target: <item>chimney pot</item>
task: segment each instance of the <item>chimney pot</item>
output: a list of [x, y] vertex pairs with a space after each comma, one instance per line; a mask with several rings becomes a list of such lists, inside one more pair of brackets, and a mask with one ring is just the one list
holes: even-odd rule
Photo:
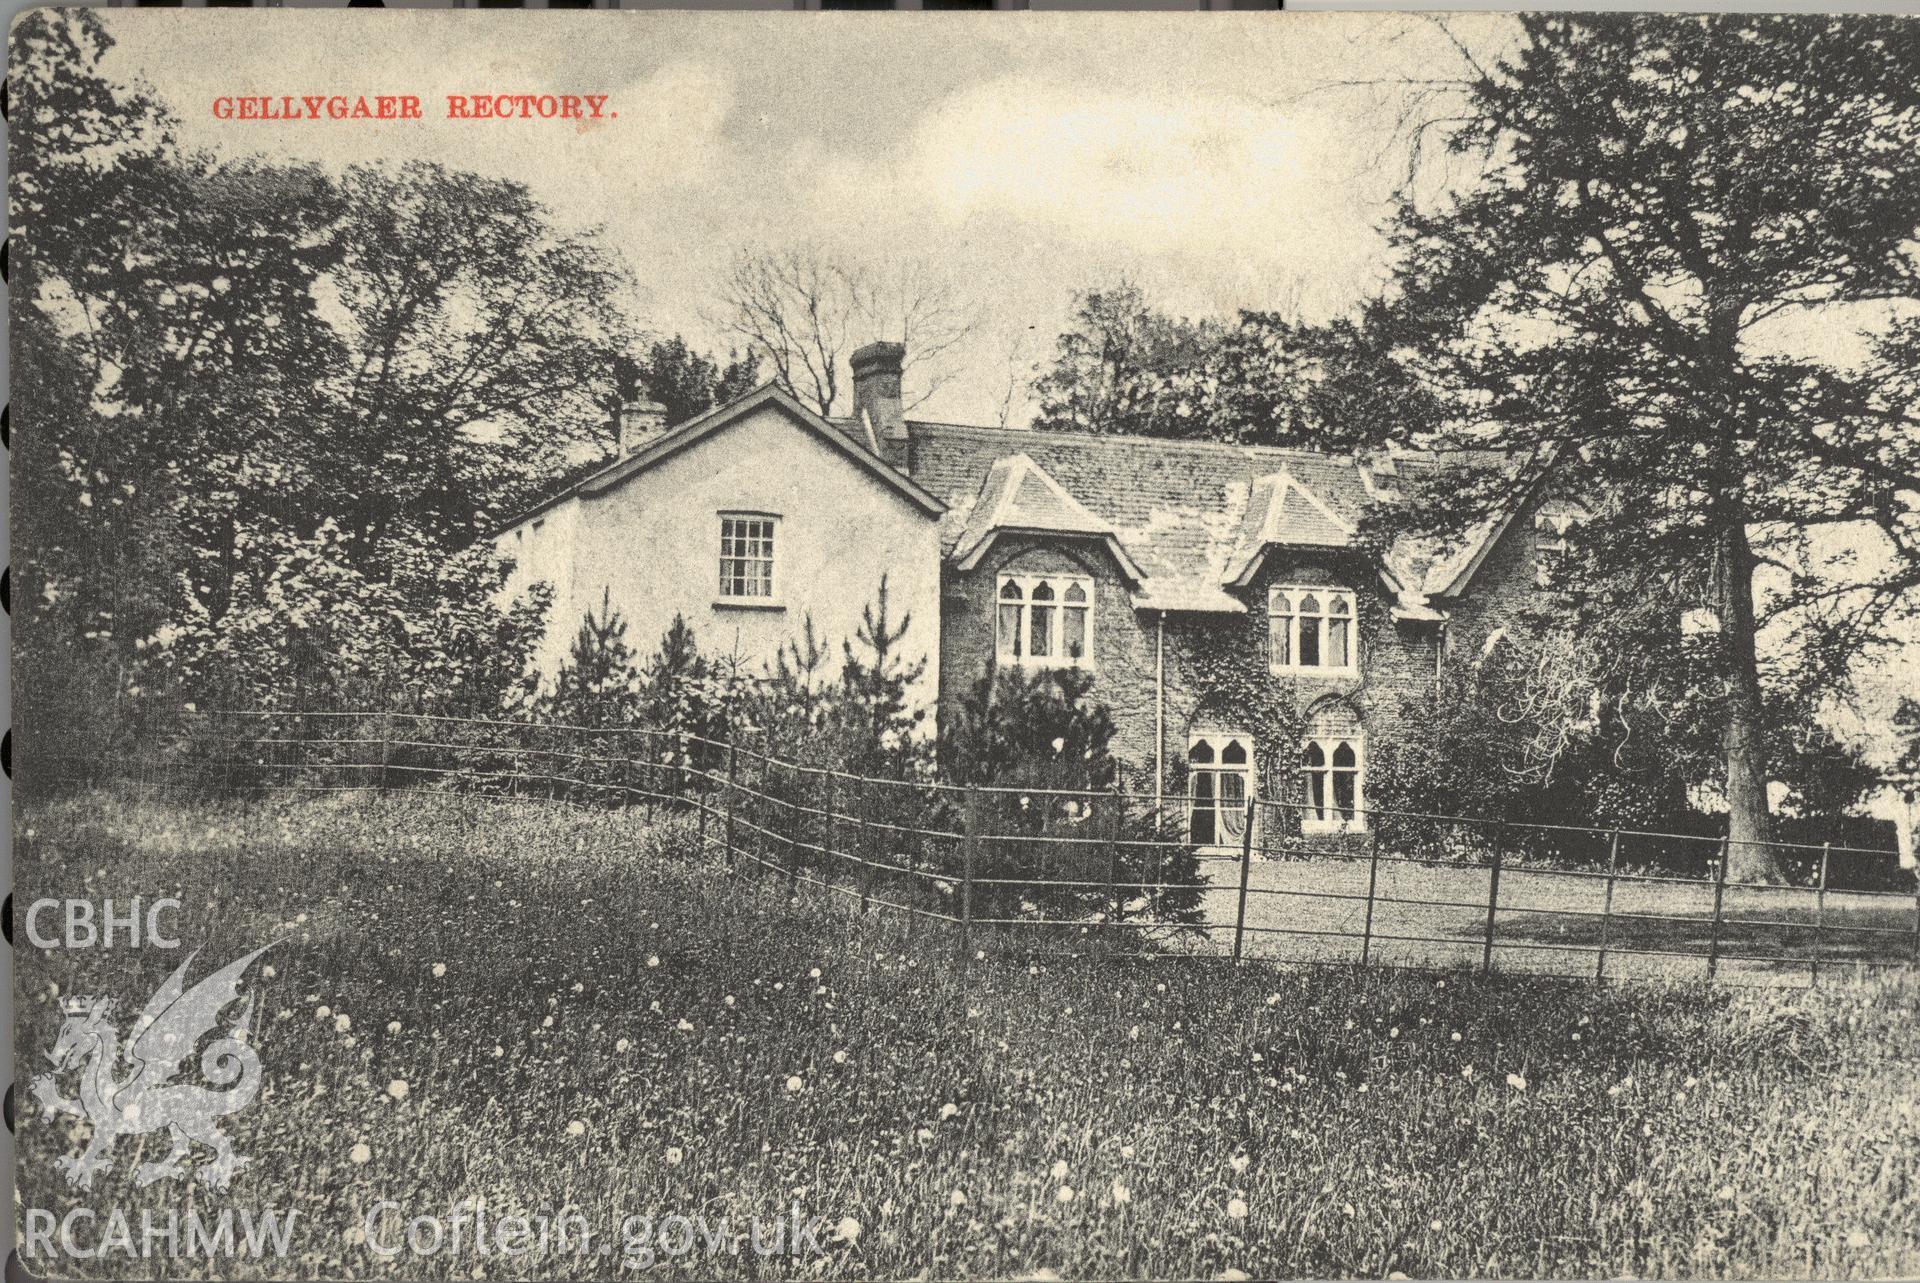
[[864, 413], [871, 422], [875, 434], [882, 442], [905, 443], [906, 437], [902, 393], [902, 378], [906, 349], [903, 343], [876, 341], [857, 349], [850, 358], [853, 380], [853, 416], [857, 422]]
[[665, 433], [667, 425], [667, 408], [655, 401], [631, 401], [623, 404], [619, 413], [618, 433], [619, 437], [618, 448], [620, 457], [626, 457], [644, 448]]

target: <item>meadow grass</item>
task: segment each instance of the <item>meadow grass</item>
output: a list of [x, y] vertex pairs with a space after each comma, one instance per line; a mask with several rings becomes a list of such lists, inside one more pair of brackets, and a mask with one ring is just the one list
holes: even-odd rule
[[[262, 962], [262, 1099], [227, 1123], [248, 1165], [224, 1196], [181, 1181], [137, 1189], [128, 1174], [165, 1144], [125, 1139], [91, 1194], [68, 1191], [53, 1163], [83, 1144], [85, 1124], [21, 1114], [18, 1181], [26, 1207], [293, 1208], [301, 1214], [287, 1261], [29, 1263], [40, 1273], [165, 1277], [637, 1277], [617, 1229], [631, 1215], [729, 1217], [728, 1238], [651, 1266], [666, 1277], [1911, 1276], [1920, 1272], [1920, 982], [1911, 974], [1796, 991], [1583, 983], [1534, 977], [1182, 960], [962, 959], [940, 926], [864, 916], [771, 879], [740, 881], [694, 851], [684, 824], [550, 806], [352, 795], [218, 808], [94, 793], [25, 811], [16, 827], [16, 898], [177, 895], [184, 946], [205, 945], [194, 975], [275, 938]], [[615, 1255], [380, 1257], [362, 1240], [368, 1209], [389, 1200], [416, 1216], [478, 1199], [493, 1216], [574, 1210], [616, 1244]], [[183, 956], [169, 951], [44, 951], [17, 940], [18, 1072], [31, 1076], [58, 1031], [61, 994], [113, 993], [134, 1011]], [[836, 1227], [817, 1254], [761, 1259], [734, 1234], [796, 1206]]]

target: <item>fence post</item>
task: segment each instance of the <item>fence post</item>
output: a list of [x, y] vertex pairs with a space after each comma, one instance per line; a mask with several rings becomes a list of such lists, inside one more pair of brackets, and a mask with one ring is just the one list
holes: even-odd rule
[[1604, 979], [1607, 953], [1610, 943], [1610, 916], [1614, 896], [1619, 852], [1620, 832], [1617, 826], [1612, 832], [1610, 842], [1609, 863], [1605, 886], [1601, 919], [1601, 937], [1596, 966], [1596, 981]]
[[625, 811], [630, 805], [632, 786], [632, 763], [631, 728], [626, 728], [621, 735], [621, 779], [619, 809]]
[[859, 861], [860, 893], [860, 912], [863, 917], [869, 912], [873, 876], [871, 844], [867, 837], [863, 806], [853, 814], [855, 829], [853, 843], [854, 854]]
[[379, 792], [383, 794], [389, 791], [389, 775], [392, 733], [392, 713], [388, 711], [382, 713], [381, 720], [380, 763], [378, 781]]
[[979, 791], [977, 785], [968, 785], [966, 793], [963, 826], [961, 907], [961, 955], [963, 963], [970, 964], [972, 959], [971, 941], [973, 884], [978, 836], [978, 809]]
[[[1824, 919], [1826, 892], [1828, 879], [1831, 842], [1823, 843], [1816, 892], [1816, 908], [1812, 956], [1810, 964], [1810, 984], [1817, 985], [1824, 947]], [[1917, 918], [1917, 931], [1920, 931], [1920, 918]]]
[[727, 749], [726, 795], [724, 817], [724, 840], [726, 862], [730, 873], [735, 869], [735, 836], [736, 752], [734, 744], [730, 739]]
[[1111, 791], [1110, 802], [1111, 812], [1108, 818], [1105, 847], [1106, 865], [1106, 888], [1109, 907], [1109, 924], [1117, 924], [1122, 914], [1118, 888], [1118, 847], [1123, 821], [1124, 795], [1117, 783]]
[[[800, 788], [797, 780], [794, 787], [795, 798], [784, 807], [784, 821], [781, 834], [786, 850], [787, 895], [790, 901], [798, 897], [799, 840], [802, 835]], [[770, 773], [775, 763], [769, 759], [767, 765]], [[789, 771], [795, 769], [787, 763]]]
[[1497, 827], [1491, 867], [1488, 904], [1483, 955], [1483, 973], [1490, 973], [1493, 950], [1495, 943], [1499, 888], [1503, 866], [1508, 829], [1508, 822], [1502, 818]]
[[[831, 861], [837, 859], [839, 855], [834, 846], [835, 830], [834, 797], [834, 777], [830, 769], [823, 774], [823, 855], [828, 862], [827, 867], [831, 869]], [[824, 876], [831, 877], [829, 872]]]
[[1720, 857], [1714, 883], [1714, 901], [1709, 943], [1708, 976], [1712, 980], [1717, 974], [1720, 931], [1730, 849], [1730, 835], [1723, 837], [1720, 847]]
[[[711, 771], [703, 770], [697, 773], [700, 783], [693, 796], [697, 815], [697, 849], [703, 858], [706, 851], [707, 828], [711, 789]], [[690, 781], [694, 774], [688, 765], [687, 775], [683, 777], [683, 784]]]
[[1369, 963], [1370, 955], [1371, 929], [1374, 917], [1379, 859], [1379, 841], [1377, 835], [1370, 844], [1370, 860], [1369, 879], [1363, 929], [1363, 941], [1361, 960], [1363, 967]]
[[1248, 895], [1253, 831], [1255, 815], [1256, 799], [1250, 795], [1247, 804], [1243, 834], [1240, 875], [1233, 950], [1233, 957], [1236, 962], [1242, 960], [1246, 910]]
[[222, 796], [229, 799], [234, 795], [234, 767], [237, 744], [234, 714], [224, 713], [215, 718], [216, 728], [221, 720], [228, 722], [225, 734], [219, 737], [223, 750], [223, 762], [221, 792]]

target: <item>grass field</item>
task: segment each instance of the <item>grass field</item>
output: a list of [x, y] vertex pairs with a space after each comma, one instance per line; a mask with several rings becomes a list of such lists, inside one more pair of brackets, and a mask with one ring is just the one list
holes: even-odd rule
[[[241, 1204], [301, 1210], [290, 1259], [263, 1263], [91, 1262], [36, 1273], [181, 1276], [636, 1277], [639, 1261], [615, 1256], [377, 1256], [363, 1240], [369, 1209], [389, 1200], [413, 1216], [480, 1199], [494, 1216], [572, 1209], [597, 1230], [634, 1215], [731, 1217], [729, 1235], [797, 1205], [841, 1230], [798, 1259], [756, 1260], [735, 1237], [656, 1264], [648, 1277], [1741, 1276], [1887, 1277], [1920, 1274], [1920, 981], [1908, 973], [1789, 991], [1227, 963], [959, 960], [945, 931], [855, 916], [840, 899], [789, 901], [778, 882], [732, 882], [669, 824], [536, 806], [353, 796], [208, 811], [98, 794], [26, 812], [16, 842], [17, 899], [177, 894], [185, 946], [206, 945], [195, 974], [276, 938], [263, 984], [262, 1098], [228, 1124], [251, 1163], [222, 1197], [185, 1181], [135, 1188], [127, 1173], [164, 1146], [126, 1138], [90, 1195], [68, 1191], [54, 1165], [84, 1142], [86, 1125], [23, 1114], [18, 1135], [22, 1202], [61, 1214], [77, 1204], [160, 1210]], [[41, 951], [19, 943], [19, 1072], [30, 1076], [59, 1031], [61, 994], [113, 993], [135, 1010], [181, 958], [167, 951]]]

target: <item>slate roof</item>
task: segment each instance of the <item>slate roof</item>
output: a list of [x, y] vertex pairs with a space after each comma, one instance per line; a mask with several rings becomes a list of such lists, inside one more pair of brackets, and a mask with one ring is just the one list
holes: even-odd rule
[[[1242, 610], [1243, 604], [1224, 590], [1270, 540], [1315, 546], [1346, 546], [1367, 507], [1377, 498], [1390, 499], [1407, 480], [1440, 466], [1431, 456], [1401, 454], [1373, 462], [1309, 451], [1151, 438], [1060, 433], [908, 421], [910, 476], [949, 508], [941, 522], [943, 546], [950, 554], [963, 554], [996, 519], [1014, 474], [1028, 475], [1016, 458], [1054, 481], [1103, 532], [1109, 531], [1143, 573], [1134, 602], [1144, 608], [1176, 610]], [[1424, 596], [1445, 586], [1461, 565], [1456, 551], [1404, 541], [1390, 552], [1383, 570], [1407, 617], [1436, 618]], [[1034, 493], [1033, 514], [1050, 513], [1047, 499]], [[1066, 530], [1085, 517], [1053, 514]]]
[[999, 534], [1009, 532], [1037, 532], [1094, 537], [1106, 544], [1125, 573], [1137, 581], [1145, 577], [1109, 522], [1092, 513], [1025, 453], [1000, 456], [993, 461], [958, 538], [948, 548], [953, 559], [966, 568], [975, 563]]

